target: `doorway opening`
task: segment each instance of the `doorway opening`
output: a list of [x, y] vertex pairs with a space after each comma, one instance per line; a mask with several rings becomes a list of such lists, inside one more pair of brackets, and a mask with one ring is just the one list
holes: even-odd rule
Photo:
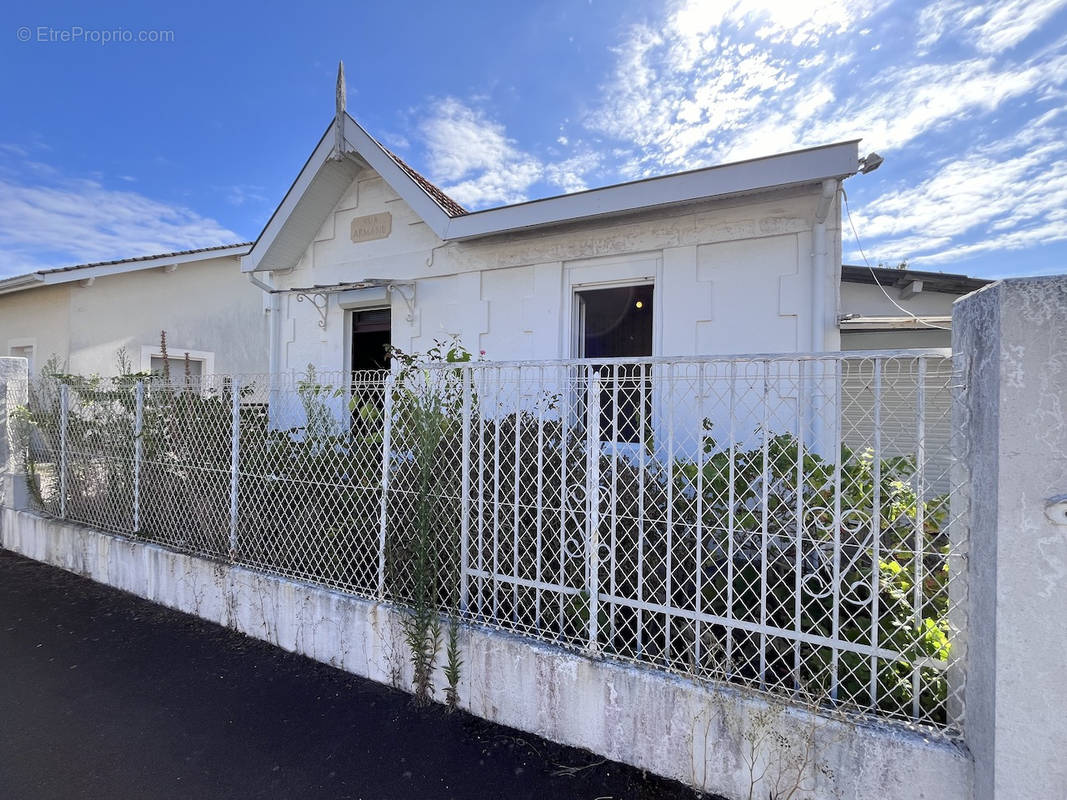
[[351, 329], [350, 373], [351, 381], [351, 424], [353, 434], [357, 436], [373, 436], [375, 431], [380, 429], [380, 420], [384, 407], [384, 372], [390, 368], [389, 347], [391, 343], [391, 313], [390, 308], [351, 312]]
[[391, 312], [389, 308], [352, 312], [351, 372], [386, 369], [390, 368], [388, 349], [391, 342]]
[[597, 366], [601, 382], [601, 418], [600, 427], [602, 440], [621, 443], [638, 443], [651, 434], [650, 422], [652, 407], [650, 364], [615, 364], [608, 359], [634, 357], [650, 357], [653, 353], [653, 286], [648, 284], [577, 291], [578, 315], [578, 356], [596, 361], [603, 359], [604, 363]]

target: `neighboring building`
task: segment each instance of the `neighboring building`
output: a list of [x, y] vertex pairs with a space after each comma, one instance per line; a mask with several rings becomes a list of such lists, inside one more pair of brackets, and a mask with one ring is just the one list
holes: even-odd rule
[[267, 324], [262, 294], [240, 272], [238, 259], [250, 250], [248, 243], [45, 270], [0, 280], [0, 348], [3, 355], [27, 357], [35, 374], [50, 357], [57, 357], [63, 369], [80, 374], [115, 375], [118, 354], [123, 348], [134, 370], [161, 369], [160, 332], [166, 330], [169, 355], [176, 369], [183, 369], [184, 355], [189, 353], [193, 374], [266, 372], [267, 366]]
[[[841, 350], [853, 351], [951, 347], [952, 304], [957, 298], [983, 287], [990, 281], [959, 275], [892, 268], [843, 265], [841, 274], [840, 305]], [[923, 431], [926, 450], [939, 456], [927, 466], [933, 490], [947, 492], [950, 482], [951, 397], [944, 374], [926, 374], [922, 403], [917, 402], [918, 375], [911, 373], [914, 364], [883, 361], [881, 379], [876, 381], [876, 366], [873, 358], [854, 361], [843, 378], [843, 392], [857, 401], [844, 407], [844, 442], [860, 450], [875, 439], [875, 417], [868, 411], [878, 404], [883, 436], [882, 452], [891, 456], [913, 455], [919, 449], [913, 431]], [[875, 385], [887, 387], [880, 392], [881, 404], [875, 402]], [[925, 425], [914, 425], [921, 406]]]
[[424, 350], [436, 338], [457, 337], [466, 347], [492, 360], [822, 351], [839, 349], [837, 294], [841, 264], [840, 184], [863, 166], [853, 141], [470, 213], [368, 135], [348, 114], [339, 113], [242, 264], [270, 294], [272, 308], [271, 365], [282, 373], [302, 372], [310, 364], [329, 372], [380, 366], [385, 341], [408, 351]]
[[991, 281], [961, 275], [892, 268], [843, 265], [841, 275], [840, 308], [841, 350], [859, 350], [946, 347], [951, 346], [951, 318], [953, 301], [986, 285]]

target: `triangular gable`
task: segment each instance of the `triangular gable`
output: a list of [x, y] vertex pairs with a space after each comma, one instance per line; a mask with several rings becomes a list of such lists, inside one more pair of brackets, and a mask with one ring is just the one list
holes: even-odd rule
[[343, 119], [343, 154], [337, 154], [337, 123], [332, 123], [250, 252], [242, 261], [242, 271], [291, 269], [298, 261], [361, 168], [368, 166], [377, 172], [442, 241], [466, 240], [699, 201], [714, 198], [730, 197], [841, 180], [859, 171], [858, 139], [791, 152], [672, 174], [469, 213], [368, 134], [346, 111], [337, 118]]
[[439, 237], [445, 238], [450, 219], [467, 213], [463, 208], [374, 139], [350, 115], [344, 113], [344, 153], [338, 155], [336, 145], [336, 121], [327, 128], [308, 160], [248, 254], [242, 260], [242, 271], [283, 270], [295, 267], [327, 217], [338, 203], [361, 169], [369, 167], [379, 174], [386, 182]]

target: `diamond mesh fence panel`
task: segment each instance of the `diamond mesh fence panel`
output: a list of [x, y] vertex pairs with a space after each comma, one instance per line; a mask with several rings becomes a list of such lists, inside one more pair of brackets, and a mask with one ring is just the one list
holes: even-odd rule
[[256, 376], [90, 379], [62, 376], [32, 381], [28, 405], [15, 411], [19, 444], [40, 510], [96, 527], [409, 607], [485, 624], [601, 655], [952, 732], [958, 728], [963, 705], [964, 520], [950, 500], [962, 477], [953, 456], [951, 406], [953, 371], [948, 354], [898, 352], [759, 357], [411, 365], [388, 372]]

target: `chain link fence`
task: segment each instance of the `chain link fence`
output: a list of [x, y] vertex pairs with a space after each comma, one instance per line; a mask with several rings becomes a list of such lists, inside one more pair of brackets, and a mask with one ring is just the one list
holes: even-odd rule
[[952, 359], [944, 350], [795, 356], [530, 362], [406, 363], [396, 371], [292, 376], [123, 377], [110, 379], [52, 376], [31, 381], [28, 404], [14, 412], [31, 493], [45, 513], [195, 553], [545, 640], [604, 656], [954, 732], [961, 723], [965, 528], [950, 500], [961, 476], [953, 474]]

